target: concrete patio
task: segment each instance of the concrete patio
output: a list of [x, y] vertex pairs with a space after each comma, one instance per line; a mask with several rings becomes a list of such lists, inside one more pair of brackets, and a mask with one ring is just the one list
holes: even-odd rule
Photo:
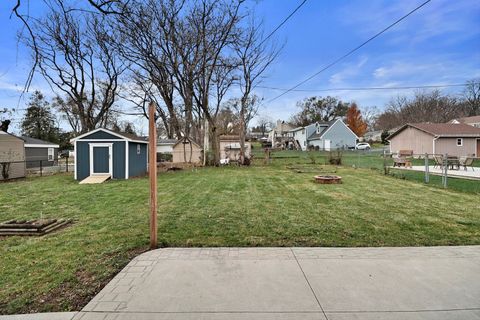
[[[480, 168], [474, 168], [467, 167], [465, 171], [463, 167], [458, 170], [447, 169], [447, 175], [450, 177], [469, 179], [480, 179]], [[397, 169], [414, 171], [425, 172], [425, 166], [414, 166], [412, 167], [396, 167], [391, 169]], [[429, 166], [429, 170], [430, 174], [435, 175], [443, 175], [442, 169], [438, 167], [434, 168], [433, 166]]]
[[480, 246], [458, 247], [374, 248], [176, 248], [154, 250], [138, 256], [107, 285], [74, 319], [88, 320], [155, 319], [328, 319], [480, 319]]

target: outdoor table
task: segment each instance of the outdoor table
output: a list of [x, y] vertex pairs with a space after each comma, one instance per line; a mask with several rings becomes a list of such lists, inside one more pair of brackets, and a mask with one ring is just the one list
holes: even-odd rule
[[459, 158], [457, 157], [448, 157], [447, 160], [447, 166], [452, 170], [458, 170], [460, 169], [460, 165]]

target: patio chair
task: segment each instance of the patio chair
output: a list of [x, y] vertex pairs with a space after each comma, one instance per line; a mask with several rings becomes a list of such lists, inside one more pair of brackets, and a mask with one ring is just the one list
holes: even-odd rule
[[459, 160], [459, 165], [464, 167], [464, 170], [467, 171], [467, 167], [471, 167], [473, 172], [474, 170], [473, 166], [474, 158], [470, 157], [460, 157]]
[[439, 167], [440, 167], [441, 170], [443, 167], [443, 160], [442, 156], [435, 155], [433, 158], [434, 160], [434, 168]]

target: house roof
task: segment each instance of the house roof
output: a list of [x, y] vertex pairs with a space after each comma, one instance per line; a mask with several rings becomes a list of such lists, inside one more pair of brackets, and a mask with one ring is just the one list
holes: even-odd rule
[[450, 123], [451, 123], [456, 120], [457, 121], [460, 123], [468, 124], [471, 123], [480, 123], [480, 115], [477, 116], [465, 117], [451, 120]]
[[416, 123], [412, 124], [408, 123], [403, 126], [392, 134], [386, 139], [390, 139], [408, 127], [412, 127], [422, 131], [436, 137], [480, 137], [480, 128], [476, 128], [472, 126], [464, 124], [440, 123]]
[[26, 136], [21, 136], [20, 138], [25, 141], [25, 147], [43, 147], [48, 148], [46, 147], [55, 148], [59, 148], [59, 145], [54, 143]]
[[309, 140], [313, 140], [320, 139], [323, 135], [333, 123], [334, 123], [338, 120], [331, 120], [333, 121], [325, 122], [318, 122], [317, 124], [323, 128], [319, 131], [320, 132], [314, 131], [308, 138]]
[[76, 137], [71, 139], [70, 142], [74, 142], [76, 140], [81, 139], [89, 135], [99, 131], [103, 131], [120, 138], [123, 138], [129, 141], [148, 144], [148, 140], [144, 137], [140, 137], [133, 134], [121, 132], [117, 132], [104, 128], [97, 128], [97, 129], [87, 132]]

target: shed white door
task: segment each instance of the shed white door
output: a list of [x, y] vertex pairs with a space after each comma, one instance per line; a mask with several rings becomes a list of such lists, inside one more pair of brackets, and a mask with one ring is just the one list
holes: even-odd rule
[[90, 156], [89, 158], [90, 162], [90, 175], [112, 175], [113, 170], [112, 151], [112, 144], [91, 143], [89, 146]]

